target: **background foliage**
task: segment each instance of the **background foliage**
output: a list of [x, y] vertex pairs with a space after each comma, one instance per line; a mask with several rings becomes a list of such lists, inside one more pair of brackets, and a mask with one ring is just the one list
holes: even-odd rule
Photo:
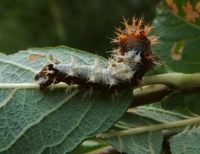
[[106, 51], [112, 48], [109, 42], [109, 38], [112, 38], [114, 33], [115, 27], [119, 25], [122, 20], [122, 17], [130, 18], [134, 15], [140, 16], [144, 15], [146, 20], [151, 21], [155, 15], [155, 10], [158, 0], [152, 0], [150, 1], [146, 0], [142, 1], [138, 0], [122, 0], [124, 1], [106, 0], [97, 1], [89, 0], [75, 0], [71, 1], [61, 0], [46, 0], [42, 1], [38, 0], [31, 1], [17, 0], [13, 1], [1, 0], [0, 11], [0, 52], [12, 53], [22, 49], [26, 49], [32, 47], [40, 47], [49, 46], [66, 45], [71, 47], [88, 51], [97, 52], [104, 55]]

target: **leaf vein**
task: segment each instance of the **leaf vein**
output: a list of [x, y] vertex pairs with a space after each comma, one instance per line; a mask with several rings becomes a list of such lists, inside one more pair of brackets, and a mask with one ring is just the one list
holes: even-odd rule
[[17, 90], [15, 87], [10, 93], [6, 99], [5, 99], [1, 102], [0, 103], [0, 109], [6, 105], [13, 97], [16, 93], [16, 89]]
[[59, 105], [54, 108], [50, 110], [48, 110], [50, 111], [46, 113], [40, 118], [36, 121], [32, 123], [31, 123], [25, 127], [24, 126], [23, 130], [16, 136], [15, 137], [8, 145], [1, 149], [0, 148], [0, 152], [3, 151], [4, 151], [10, 148], [23, 134], [30, 128], [36, 125], [41, 122], [44, 118], [55, 111], [59, 108], [64, 104], [68, 101], [66, 100], [68, 100], [77, 94], [79, 92], [78, 90], [74, 92], [70, 95], [64, 99], [60, 102], [58, 103]]

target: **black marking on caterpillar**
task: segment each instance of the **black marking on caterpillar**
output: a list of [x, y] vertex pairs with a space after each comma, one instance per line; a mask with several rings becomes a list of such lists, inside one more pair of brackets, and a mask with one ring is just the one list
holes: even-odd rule
[[148, 36], [149, 32], [151, 31], [152, 27], [144, 24], [143, 19], [144, 18], [138, 19], [133, 18], [132, 22], [129, 26], [128, 21], [124, 20], [125, 30], [117, 29], [117, 37], [111, 41], [119, 47], [113, 50], [106, 67], [100, 67], [96, 58], [92, 65], [80, 65], [72, 56], [69, 63], [65, 64], [60, 63], [54, 64], [50, 64], [42, 68], [42, 70], [35, 76], [35, 80], [39, 83], [41, 89], [45, 89], [52, 84], [56, 84], [60, 82], [63, 82], [67, 84], [78, 84], [82, 88], [96, 90], [106, 90], [113, 91], [126, 89], [137, 86], [140, 82], [145, 73], [155, 65], [159, 63], [159, 58], [151, 52], [151, 45], [156, 44], [157, 42], [157, 36]]

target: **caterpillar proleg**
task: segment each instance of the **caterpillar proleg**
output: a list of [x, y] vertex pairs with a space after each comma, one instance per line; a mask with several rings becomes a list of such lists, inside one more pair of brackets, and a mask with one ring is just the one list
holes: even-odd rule
[[46, 66], [42, 68], [40, 72], [36, 74], [35, 79], [39, 84], [41, 89], [45, 89], [52, 84], [56, 84], [60, 82], [63, 82], [67, 84], [77, 84], [83, 88], [97, 90], [117, 90], [124, 89], [137, 86], [146, 72], [154, 66], [154, 65], [159, 63], [159, 58], [151, 52], [151, 46], [157, 43], [158, 38], [155, 36], [148, 36], [152, 29], [152, 27], [144, 23], [143, 18], [139, 19], [133, 18], [131, 23], [128, 25], [128, 21], [124, 20], [124, 30], [120, 29], [117, 29], [116, 36], [112, 41], [117, 47], [117, 48], [113, 50], [111, 54], [106, 67], [101, 67], [99, 64], [98, 59], [95, 59], [93, 64], [89, 65], [84, 65], [80, 64], [76, 61], [74, 57], [71, 57], [71, 60], [66, 63], [53, 63]]

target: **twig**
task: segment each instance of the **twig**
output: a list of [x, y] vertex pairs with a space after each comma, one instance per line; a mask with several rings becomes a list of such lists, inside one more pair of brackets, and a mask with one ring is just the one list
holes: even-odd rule
[[126, 130], [114, 132], [112, 132], [100, 134], [97, 135], [98, 138], [104, 138], [102, 139], [114, 137], [117, 136], [117, 137], [122, 136], [135, 134], [147, 132], [151, 131], [155, 131], [165, 129], [175, 128], [179, 127], [186, 126], [194, 124], [200, 123], [200, 116], [192, 118], [189, 119], [183, 120], [182, 120], [160, 124], [149, 126], [145, 126], [134, 128], [133, 128]]
[[198, 90], [200, 89], [200, 73], [186, 74], [182, 73], [178, 73], [174, 72], [175, 73], [167, 73], [158, 75], [148, 76], [149, 77], [144, 77], [143, 81], [143, 85], [161, 84], [163, 84], [167, 86], [172, 88], [176, 88], [183, 91]]
[[162, 100], [162, 99], [174, 90], [178, 90], [184, 94], [191, 94], [196, 92], [200, 92], [200, 73], [189, 74], [179, 73], [166, 73], [164, 74], [156, 75], [144, 77], [143, 81], [142, 82], [142, 87], [138, 88], [135, 89], [133, 93], [134, 95], [134, 99], [133, 97], [134, 104], [133, 102], [134, 107], [146, 104], [149, 104], [158, 101]]
[[[179, 73], [166, 73], [164, 74], [156, 75], [144, 77], [142, 81], [141, 87], [134, 89], [133, 96], [134, 94], [134, 101], [133, 105], [136, 106], [153, 103], [154, 102], [159, 101], [174, 90], [179, 90], [184, 94], [189, 94], [197, 92], [200, 92], [200, 73], [189, 74]], [[36, 83], [0, 83], [0, 89], [16, 88], [21, 89], [25, 89], [30, 88], [34, 89], [35, 88], [39, 88], [38, 84]], [[55, 85], [55, 88], [69, 88], [69, 85], [63, 84], [59, 84]], [[78, 86], [76, 85], [70, 85], [70, 89], [71, 87], [74, 88]]]

